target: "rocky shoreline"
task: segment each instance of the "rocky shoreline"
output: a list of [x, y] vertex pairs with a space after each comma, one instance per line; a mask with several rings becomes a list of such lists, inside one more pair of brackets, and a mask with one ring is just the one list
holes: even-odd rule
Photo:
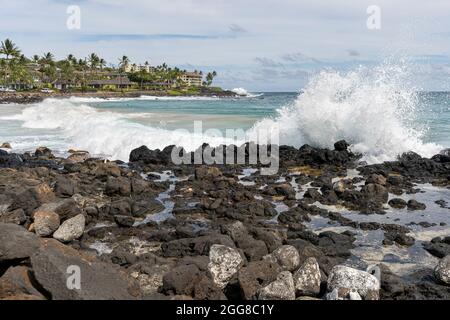
[[[167, 91], [143, 91], [121, 92], [112, 92], [102, 91], [100, 92], [55, 92], [51, 93], [33, 92], [0, 92], [0, 105], [12, 103], [17, 104], [25, 104], [38, 103], [48, 98], [68, 98], [72, 97], [95, 98], [105, 99], [112, 98], [136, 98], [145, 95], [162, 97], [171, 96]], [[205, 90], [194, 96], [203, 97], [209, 97], [213, 96], [222, 97], [236, 97], [236, 93], [229, 91], [223, 91], [219, 92]]]
[[[129, 163], [92, 158], [87, 152], [73, 151], [67, 159], [56, 158], [48, 148], [38, 148], [34, 153], [16, 154], [0, 150], [0, 299], [16, 300], [69, 299], [283, 300], [438, 299], [450, 299], [450, 198], [450, 154], [448, 149], [428, 160], [414, 153], [403, 154], [397, 161], [374, 165], [361, 164], [359, 156], [348, 151], [346, 141], [339, 141], [333, 150], [315, 148], [305, 145], [299, 149], [280, 146], [280, 170], [275, 176], [260, 175], [259, 166], [247, 165], [208, 166], [204, 165], [174, 165], [171, 161], [172, 146], [160, 151], [142, 147], [131, 152]], [[421, 251], [430, 264], [393, 262], [392, 253], [379, 261], [375, 258], [362, 259], [359, 254], [375, 239], [380, 250], [388, 248], [398, 252]], [[443, 212], [436, 220], [428, 221], [427, 204], [417, 200], [423, 184], [445, 192], [434, 202]], [[80, 270], [79, 288], [68, 287], [68, 269], [75, 266]], [[387, 219], [391, 213], [423, 220], [411, 225]], [[403, 276], [393, 266], [413, 267], [413, 272]], [[424, 239], [424, 232], [437, 229], [442, 235]]]

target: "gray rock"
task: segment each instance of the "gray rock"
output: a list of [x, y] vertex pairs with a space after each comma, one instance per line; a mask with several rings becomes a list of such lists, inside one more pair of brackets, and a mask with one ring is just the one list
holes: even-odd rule
[[68, 162], [73, 163], [78, 163], [83, 162], [88, 159], [90, 155], [89, 152], [85, 151], [75, 151], [67, 158]]
[[195, 238], [187, 238], [179, 239], [163, 243], [161, 247], [164, 257], [182, 257], [186, 256], [207, 255], [209, 254], [211, 246], [217, 244], [224, 245], [228, 247], [236, 247], [233, 241], [228, 235], [214, 234], [210, 234], [212, 235], [199, 236]]
[[277, 276], [280, 272], [280, 266], [275, 262], [264, 260], [258, 261], [252, 261], [246, 266], [241, 269], [238, 274], [238, 280], [241, 291], [244, 299], [249, 300], [254, 300], [259, 289], [263, 287], [276, 280]]
[[333, 190], [337, 193], [341, 194], [342, 193], [346, 190], [345, 183], [341, 180], [336, 182], [333, 184]]
[[293, 276], [296, 290], [298, 295], [308, 295], [315, 296], [320, 293], [321, 275], [320, 269], [317, 260], [313, 257], [306, 260], [299, 269], [295, 272]]
[[366, 184], [370, 184], [371, 183], [380, 185], [385, 186], [387, 181], [387, 180], [384, 176], [377, 174], [373, 174], [369, 176], [366, 182]]
[[42, 237], [46, 237], [51, 235], [59, 228], [60, 224], [60, 218], [58, 214], [52, 211], [39, 211], [34, 214], [34, 229], [37, 235]]
[[448, 255], [440, 260], [434, 271], [434, 273], [437, 279], [443, 283], [450, 285], [450, 255]]
[[[53, 239], [42, 239], [40, 248], [31, 256], [31, 263], [36, 280], [45, 290], [51, 294], [52, 299], [57, 300], [130, 300], [139, 296], [139, 292], [133, 280], [124, 273], [119, 267], [112, 264], [108, 264], [98, 261], [96, 257], [82, 253], [70, 247], [64, 245]], [[77, 275], [79, 275], [79, 284], [75, 280]]]
[[283, 184], [275, 186], [275, 189], [278, 195], [284, 196], [288, 198], [289, 199], [295, 199], [296, 192], [295, 190], [290, 184], [286, 183], [284, 184]]
[[358, 292], [354, 291], [351, 291], [349, 294], [349, 300], [362, 300], [362, 299]]
[[120, 215], [117, 215], [113, 217], [118, 226], [128, 228], [133, 227], [135, 220], [133, 217]]
[[408, 210], [424, 210], [426, 209], [426, 205], [417, 201], [413, 199], [410, 199], [407, 204]]
[[11, 144], [7, 142], [3, 143], [0, 145], [0, 148], [7, 149], [12, 149]]
[[19, 300], [29, 299], [38, 300], [44, 300], [45, 298], [34, 286], [33, 281], [31, 278], [31, 270], [24, 266], [16, 266], [14, 267], [10, 267], [0, 279], [0, 300], [6, 299]]
[[291, 273], [287, 271], [283, 271], [278, 275], [276, 280], [272, 282], [258, 291], [258, 300], [295, 300], [295, 290], [294, 281]]
[[27, 217], [23, 209], [16, 209], [16, 210], [4, 213], [5, 214], [0, 214], [0, 222], [7, 223], [11, 223], [19, 225], [23, 224], [27, 221]]
[[362, 187], [361, 192], [366, 198], [377, 202], [386, 203], [388, 202], [389, 194], [387, 189], [383, 186], [378, 184], [370, 183]]
[[199, 269], [197, 266], [190, 264], [192, 265], [184, 265], [173, 268], [163, 276], [163, 284], [162, 288], [163, 292], [167, 294], [178, 295], [192, 295], [194, 291], [195, 285], [199, 278], [201, 274]]
[[[328, 278], [327, 287], [328, 292], [334, 293], [333, 292], [337, 291], [337, 299], [344, 299], [349, 297], [350, 292], [355, 291], [363, 298], [366, 300], [375, 300], [379, 299], [379, 294], [380, 284], [377, 278], [367, 272], [341, 265], [337, 265], [332, 269]], [[328, 299], [331, 298], [329, 294]]]
[[199, 166], [195, 171], [195, 177], [197, 180], [210, 179], [214, 179], [222, 176], [222, 173], [220, 169], [216, 167], [208, 166]]
[[230, 236], [233, 241], [237, 241], [238, 239], [248, 235], [248, 231], [247, 229], [241, 221], [235, 221], [235, 222], [222, 226], [223, 232], [224, 233]]
[[0, 223], [0, 263], [6, 261], [10, 260], [23, 259], [27, 258], [37, 250], [39, 243], [39, 238], [33, 233], [29, 232], [22, 227], [15, 224], [10, 224]]
[[37, 157], [50, 158], [54, 158], [54, 157], [51, 150], [45, 147], [38, 147], [35, 151], [35, 156]]
[[208, 265], [208, 269], [210, 273], [215, 284], [220, 288], [225, 288], [228, 283], [231, 279], [239, 270], [242, 266], [244, 262], [239, 252], [235, 249], [221, 245], [213, 245], [210, 249], [210, 262]]
[[56, 195], [60, 197], [72, 197], [76, 192], [76, 185], [70, 178], [64, 177], [58, 177], [54, 188]]
[[53, 237], [58, 240], [62, 242], [69, 242], [79, 238], [83, 235], [85, 228], [85, 219], [84, 215], [80, 214], [67, 220], [54, 232]]
[[273, 252], [269, 255], [264, 257], [264, 259], [275, 261], [281, 266], [283, 270], [292, 271], [296, 270], [300, 264], [300, 256], [296, 248], [290, 245], [285, 245], [280, 247]]
[[400, 198], [393, 198], [387, 203], [392, 207], [398, 209], [402, 209], [406, 207], [407, 206], [407, 202], [404, 200]]

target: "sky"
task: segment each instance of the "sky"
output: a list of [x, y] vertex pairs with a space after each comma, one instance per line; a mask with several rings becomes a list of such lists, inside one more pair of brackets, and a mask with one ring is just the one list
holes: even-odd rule
[[[127, 55], [135, 63], [149, 62], [153, 65], [164, 63], [190, 70], [217, 71], [219, 75], [214, 83], [228, 89], [242, 87], [252, 91], [298, 91], [306, 85], [311, 77], [319, 71], [332, 69], [344, 72], [363, 66], [375, 66], [386, 60], [406, 58], [411, 65], [413, 72], [411, 76], [417, 88], [425, 90], [450, 90], [450, 0], [360, 0], [356, 1], [340, 0], [84, 0], [13, 0], [0, 0], [0, 41], [10, 37], [27, 56], [52, 51], [59, 60], [71, 53], [81, 58], [95, 52], [112, 64], [117, 64], [120, 56]], [[68, 7], [75, 5], [80, 8], [80, 29], [67, 28], [67, 20], [72, 17], [67, 12]], [[367, 9], [374, 5], [380, 10], [375, 12]]]

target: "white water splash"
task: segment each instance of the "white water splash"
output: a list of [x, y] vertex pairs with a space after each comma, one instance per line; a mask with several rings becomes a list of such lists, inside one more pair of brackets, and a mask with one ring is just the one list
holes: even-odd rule
[[418, 112], [417, 89], [408, 86], [408, 66], [404, 64], [392, 65], [387, 63], [373, 68], [363, 68], [344, 74], [333, 71], [323, 71], [313, 78], [297, 99], [294, 104], [278, 110], [278, 116], [273, 119], [265, 119], [257, 123], [251, 130], [257, 131], [262, 128], [268, 128], [277, 126], [280, 130], [280, 143], [299, 147], [306, 143], [313, 146], [332, 148], [334, 143], [339, 140], [344, 139], [352, 144], [352, 149], [363, 154], [365, 160], [371, 163], [395, 159], [399, 154], [409, 151], [414, 151], [425, 157], [429, 157], [439, 152], [443, 147], [433, 143], [424, 143], [421, 138], [425, 132], [424, 128], [414, 128], [413, 124]]
[[[66, 150], [56, 150], [58, 155], [71, 148], [87, 150], [94, 155], [99, 155], [113, 159], [128, 161], [130, 152], [134, 149], [144, 145], [152, 149], [162, 149], [167, 146], [172, 145], [182, 146], [188, 151], [193, 151], [206, 142], [213, 146], [236, 143], [224, 137], [209, 135], [205, 132], [186, 134], [186, 131], [169, 130], [161, 128], [148, 126], [131, 121], [137, 115], [107, 111], [100, 111], [93, 107], [83, 104], [74, 103], [73, 99], [47, 99], [42, 102], [24, 109], [20, 114], [2, 117], [1, 120], [21, 121], [24, 128], [31, 129], [43, 129], [56, 131], [58, 136], [54, 138], [62, 141], [57, 145]], [[14, 150], [21, 152], [31, 150]], [[15, 146], [20, 145], [14, 142]], [[244, 139], [240, 143], [245, 143]]]

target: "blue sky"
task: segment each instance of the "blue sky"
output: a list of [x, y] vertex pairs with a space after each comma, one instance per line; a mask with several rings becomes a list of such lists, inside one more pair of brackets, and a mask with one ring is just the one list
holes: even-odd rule
[[[71, 53], [81, 58], [94, 51], [111, 63], [116, 64], [119, 57], [125, 54], [138, 64], [148, 61], [152, 64], [166, 63], [188, 69], [216, 70], [219, 74], [216, 83], [226, 88], [242, 87], [255, 91], [296, 91], [303, 87], [311, 76], [322, 69], [336, 69], [344, 72], [362, 65], [375, 65], [392, 56], [407, 57], [413, 66], [413, 77], [417, 87], [427, 90], [450, 90], [450, 0], [419, 1], [413, 0], [350, 1], [346, 0], [99, 0], [70, 1], [66, 0], [18, 0], [10, 1], [2, 0], [0, 15], [0, 39], [11, 38], [17, 43], [26, 55], [41, 54], [50, 50], [60, 59]], [[68, 5], [78, 5], [81, 10], [81, 30], [70, 30], [66, 28], [67, 10]], [[374, 4], [381, 8], [381, 30], [369, 30], [365, 24], [368, 18], [367, 7]]]

